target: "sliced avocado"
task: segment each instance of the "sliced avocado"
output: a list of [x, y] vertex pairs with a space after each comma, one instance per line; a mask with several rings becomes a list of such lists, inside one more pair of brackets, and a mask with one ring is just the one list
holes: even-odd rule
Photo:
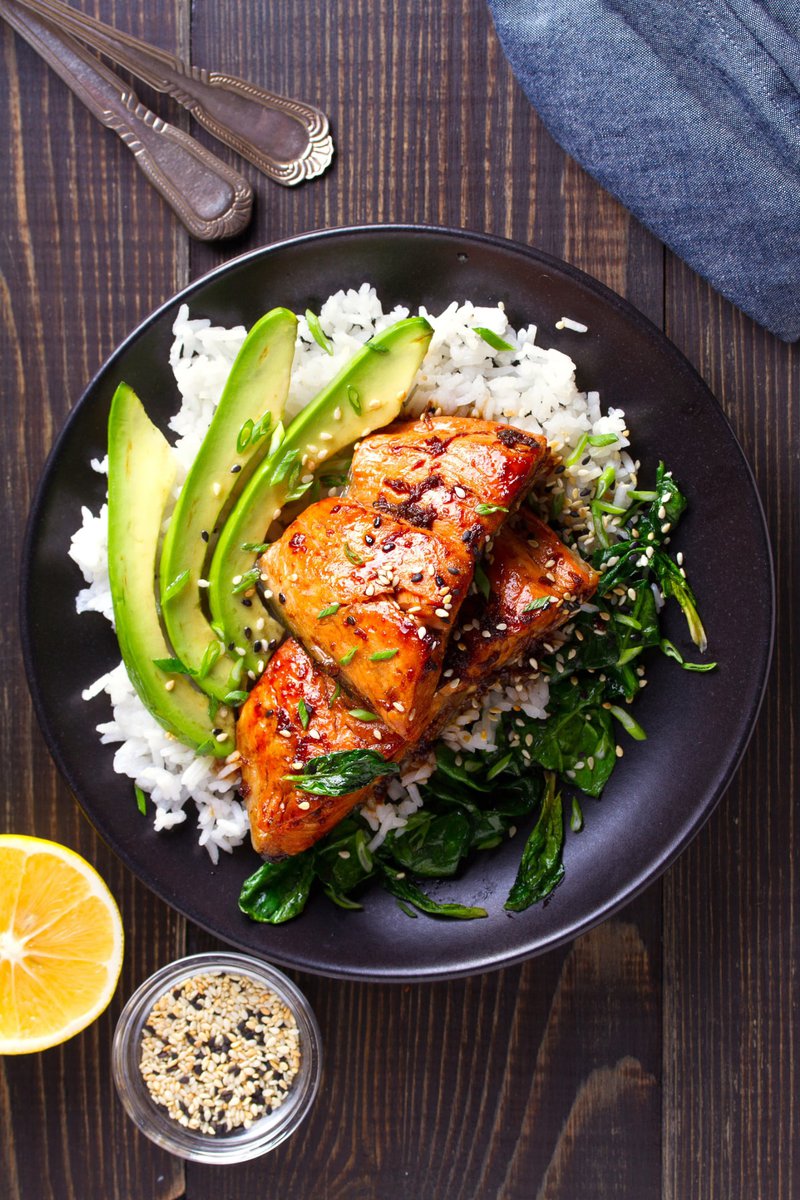
[[[253, 547], [263, 543], [266, 532], [303, 475], [313, 473], [321, 463], [378, 428], [394, 420], [406, 398], [429, 345], [434, 330], [423, 317], [404, 319], [374, 337], [316, 397], [300, 412], [288, 428], [284, 440], [253, 475], [221, 531], [209, 573], [209, 601], [214, 622], [224, 631], [225, 643], [234, 643], [246, 670], [253, 678], [259, 674], [268, 655], [264, 649], [270, 639], [280, 636], [283, 628], [267, 616], [263, 630], [258, 631], [249, 605], [258, 575]], [[261, 650], [252, 649], [252, 639], [261, 643]]]
[[208, 544], [228, 503], [262, 459], [271, 443], [271, 434], [280, 420], [287, 396], [296, 337], [297, 317], [286, 308], [276, 308], [259, 320], [250, 331], [234, 363], [221, 398], [203, 442], [186, 479], [170, 521], [161, 556], [161, 603], [165, 625], [176, 656], [197, 673], [197, 685], [220, 701], [237, 688], [233, 662], [203, 613], [199, 582], [209, 550]]
[[173, 658], [161, 628], [155, 594], [156, 559], [163, 514], [175, 480], [175, 458], [165, 438], [150, 421], [134, 391], [121, 383], [113, 396], [108, 427], [109, 464], [108, 471], [108, 553], [110, 581], [117, 636], [126, 670], [143, 704], [165, 729], [195, 750], [220, 757], [229, 755], [235, 746], [232, 713], [221, 710], [211, 719], [208, 697], [194, 687], [185, 675], [156, 666], [155, 661]]

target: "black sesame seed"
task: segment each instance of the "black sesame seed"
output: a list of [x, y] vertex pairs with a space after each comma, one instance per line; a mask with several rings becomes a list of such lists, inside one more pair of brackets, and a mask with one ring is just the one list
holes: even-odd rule
[[241, 464], [236, 464], [230, 468], [230, 473], [235, 474], [242, 470]]
[[243, 606], [248, 607], [248, 608], [252, 606], [252, 600], [248, 598], [244, 597], [242, 601]]
[[262, 647], [262, 641], [257, 639], [253, 644], [253, 648], [254, 652], [259, 653]]
[[410, 577], [412, 582], [420, 582], [423, 578], [423, 572], [415, 572]]
[[278, 597], [279, 601], [282, 605], [286, 603], [286, 599], [285, 595], [281, 592], [279, 592]]
[[209, 532], [206, 530], [201, 530], [201, 536], [202, 540], [207, 543], [209, 540]]
[[375, 517], [373, 521], [373, 528], [380, 528], [382, 522], [380, 517]]
[[345, 624], [349, 626], [354, 626], [356, 623], [355, 618], [349, 615], [345, 617]]
[[448, 565], [448, 569], [449, 573], [455, 576], [460, 575], [460, 571], [457, 567]]
[[274, 651], [277, 646], [277, 639], [271, 639], [269, 642], [268, 647], [270, 651]]
[[437, 573], [434, 578], [437, 586], [441, 587], [445, 585], [445, 580], [441, 575]]
[[391, 552], [395, 547], [396, 543], [393, 541], [388, 541], [383, 544], [382, 548], [384, 552]]
[[369, 534], [366, 534], [364, 539], [366, 544], [370, 546], [373, 545], [375, 540], [373, 536]]

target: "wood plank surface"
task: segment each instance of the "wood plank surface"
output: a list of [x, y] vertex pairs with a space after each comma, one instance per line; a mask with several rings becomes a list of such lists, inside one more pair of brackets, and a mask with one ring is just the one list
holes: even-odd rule
[[[0, 734], [6, 781], [0, 794], [0, 828], [54, 837], [94, 861], [121, 904], [128, 942], [121, 986], [105, 1017], [64, 1047], [0, 1065], [0, 1181], [9, 1200], [250, 1200], [269, 1190], [290, 1200], [573, 1200], [577, 1197], [620, 1200], [792, 1200], [797, 1194], [797, 777], [798, 355], [737, 313], [672, 256], [554, 144], [513, 80], [481, 0], [377, 6], [358, 0], [224, 4], [208, 0], [157, 0], [140, 10], [108, 0], [81, 0], [82, 8], [193, 59], [320, 104], [330, 115], [338, 155], [328, 174], [295, 190], [277, 188], [201, 133], [199, 137], [249, 176], [258, 194], [254, 225], [237, 241], [213, 247], [190, 242], [117, 140], [94, 124], [25, 45], [0, 28], [6, 96], [0, 107], [0, 177], [6, 205], [0, 251], [3, 487], [7, 518], [0, 533], [7, 569], [0, 592], [2, 685], [7, 715]], [[780, 651], [763, 713], [741, 771], [711, 822], [670, 873], [623, 912], [569, 947], [512, 969], [449, 983], [382, 987], [297, 976], [319, 1017], [327, 1057], [323, 1091], [303, 1130], [264, 1160], [223, 1170], [186, 1164], [156, 1149], [128, 1123], [114, 1095], [108, 1066], [113, 1025], [125, 998], [147, 973], [185, 950], [215, 945], [138, 885], [83, 820], [47, 756], [27, 695], [16, 632], [16, 573], [27, 504], [54, 434], [98, 365], [128, 330], [177, 287], [242, 250], [309, 229], [377, 220], [450, 224], [515, 237], [575, 263], [630, 299], [677, 342], [718, 394], [757, 474], [778, 554]], [[142, 98], [173, 119], [179, 110], [141, 89]]]

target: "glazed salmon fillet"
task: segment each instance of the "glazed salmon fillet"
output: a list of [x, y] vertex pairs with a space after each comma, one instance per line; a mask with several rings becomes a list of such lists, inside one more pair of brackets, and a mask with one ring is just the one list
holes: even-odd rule
[[354, 502], [348, 497], [326, 499], [306, 508], [258, 562], [276, 614], [304, 644], [312, 656], [374, 715], [407, 741], [417, 740], [427, 725], [450, 631], [472, 580], [473, 564], [469, 549], [459, 541], [451, 544], [428, 532]]
[[488, 599], [473, 593], [463, 605], [458, 626], [449, 645], [441, 687], [436, 694], [432, 719], [439, 729], [444, 719], [462, 707], [466, 698], [482, 690], [505, 668], [520, 663], [527, 653], [568, 620], [571, 614], [594, 594], [600, 576], [529, 510], [522, 510], [515, 528], [504, 527], [495, 539], [484, 570], [489, 587]]
[[241, 710], [237, 727], [237, 747], [241, 756], [242, 791], [247, 807], [254, 849], [268, 858], [278, 859], [304, 851], [326, 834], [358, 804], [369, 798], [371, 786], [340, 797], [317, 796], [295, 788], [284, 776], [298, 773], [311, 758], [339, 750], [374, 749], [390, 759], [402, 756], [406, 743], [385, 726], [375, 723], [370, 725], [348, 715], [353, 703], [343, 695], [336, 696], [336, 682], [319, 669], [297, 640], [290, 638], [279, 647]]
[[462, 542], [476, 559], [480, 555], [487, 539], [494, 535], [550, 461], [545, 439], [510, 426], [476, 419], [441, 416], [396, 423], [383, 432], [366, 438], [354, 453], [347, 496], [375, 510], [423, 528], [450, 542]]

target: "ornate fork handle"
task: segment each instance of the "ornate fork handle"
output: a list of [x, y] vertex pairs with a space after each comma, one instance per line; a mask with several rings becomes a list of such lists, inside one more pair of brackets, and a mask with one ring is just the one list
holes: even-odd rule
[[112, 59], [158, 91], [170, 95], [191, 112], [200, 124], [277, 182], [290, 186], [323, 173], [330, 162], [334, 151], [327, 118], [318, 108], [271, 92], [227, 74], [186, 65], [180, 58], [102, 23], [55, 0], [15, 0]]
[[0, 0], [0, 13], [22, 38], [31, 45], [59, 75], [98, 120], [118, 134], [134, 155], [141, 170], [172, 207], [192, 235], [203, 240], [213, 240], [232, 236], [242, 231], [249, 222], [253, 197], [252, 189], [242, 177], [184, 132], [164, 122], [143, 105], [129, 88], [87, 50], [68, 35], [61, 33], [20, 7], [15, 0]]

